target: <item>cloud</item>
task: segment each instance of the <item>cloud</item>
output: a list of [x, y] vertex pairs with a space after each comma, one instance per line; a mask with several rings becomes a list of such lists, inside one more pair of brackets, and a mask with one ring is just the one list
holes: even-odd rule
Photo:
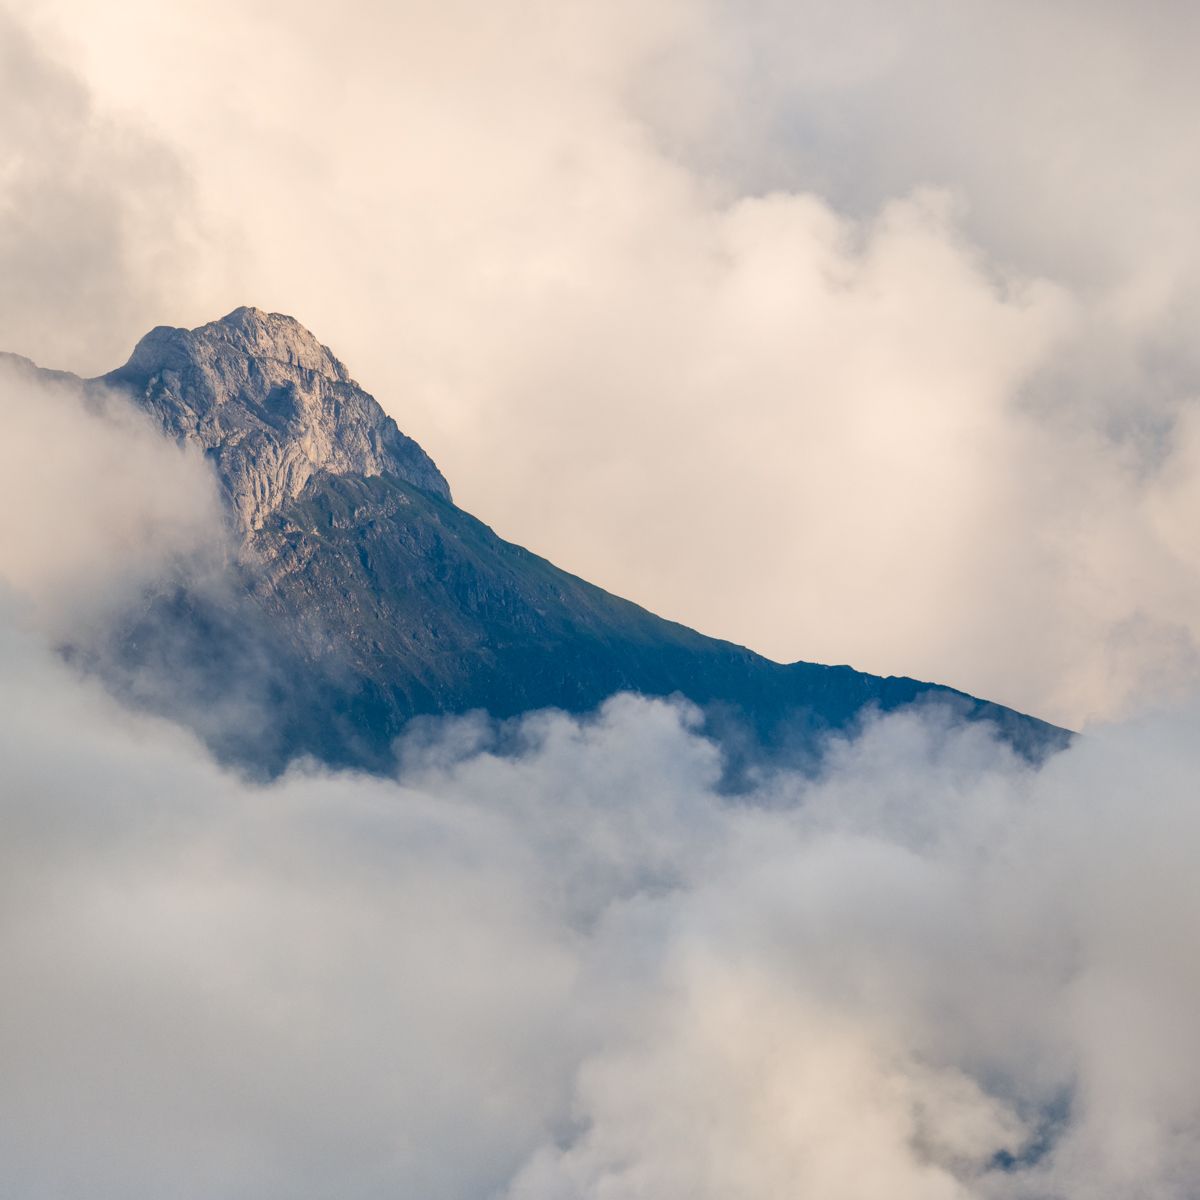
[[218, 571], [225, 557], [224, 520], [214, 478], [198, 452], [176, 446], [125, 400], [93, 387], [85, 392], [77, 379], [47, 377], [20, 360], [0, 357], [0, 541], [5, 549], [0, 564], [0, 581], [32, 625], [53, 638], [96, 633], [150, 587], [166, 580], [199, 579]]
[[[49, 0], [4, 20], [6, 158], [0, 184], [0, 310], [10, 348], [83, 371], [107, 367], [151, 323], [201, 321], [246, 300], [298, 313], [441, 459], [467, 503], [542, 550], [668, 612], [776, 651], [935, 676], [1064, 716], [1117, 709], [1195, 681], [1196, 369], [1189, 339], [1194, 181], [1179, 124], [1192, 108], [1175, 5], [1135, 23], [1123, 7], [856, 6], [846, 19], [813, 6], [547, 5], [516, 21], [509, 6], [299, 7], [123, 5], [104, 13]], [[1187, 1197], [1200, 1168], [1196, 943], [1195, 704], [1180, 702], [1085, 737], [1036, 772], [986, 733], [935, 713], [897, 714], [832, 747], [818, 779], [776, 773], [736, 800], [720, 794], [720, 759], [686, 708], [618, 696], [590, 719], [535, 713], [510, 729], [467, 718], [411, 731], [396, 781], [296, 768], [268, 787], [226, 773], [179, 727], [127, 711], [55, 654], [147, 589], [224, 560], [213, 488], [203, 468], [111, 402], [8, 364], [0, 377], [1, 599], [0, 845], [0, 1193], [37, 1197], [501, 1196], [513, 1200], [771, 1198], [793, 1189], [845, 1200]]]
[[[7, 364], [3, 387], [5, 580], [17, 605], [0, 614], [5, 905], [0, 947], [15, 983], [0, 1001], [6, 1069], [0, 1101], [0, 1189], [28, 1195], [153, 1195], [188, 1178], [188, 1195], [423, 1194], [518, 1197], [776, 1195], [786, 1179], [832, 1195], [989, 1195], [1043, 1172], [1067, 1194], [1098, 1195], [1086, 1168], [1120, 1145], [1130, 1183], [1167, 1178], [1192, 1160], [1169, 1134], [1195, 1099], [1173, 1064], [1194, 987], [1172, 956], [1191, 934], [1185, 894], [1192, 832], [1165, 807], [1160, 821], [1136, 770], [1141, 739], [1162, 778], [1186, 784], [1186, 727], [1163, 720], [1057, 758], [1038, 776], [980, 730], [931, 714], [892, 717], [853, 743], [835, 742], [819, 781], [779, 774], [736, 802], [720, 794], [721, 760], [690, 710], [619, 696], [589, 721], [536, 713], [502, 736], [480, 717], [422, 725], [405, 740], [399, 783], [299, 768], [272, 787], [256, 787], [223, 771], [178, 727], [128, 713], [52, 654], [55, 642], [93, 639], [144, 591], [223, 560], [212, 477], [117, 400]], [[1113, 912], [1104, 890], [1120, 874], [1136, 913]], [[1032, 1167], [998, 1172], [997, 1155], [1018, 1163], [1044, 1142], [1053, 1146]], [[1111, 1049], [1131, 1012], [1147, 1031]]]
[[222, 771], [186, 733], [160, 720], [127, 714], [6, 617], [2, 627], [0, 758], [5, 764], [0, 943], [9, 983], [0, 995], [0, 1190], [26, 1196], [345, 1196], [426, 1195], [544, 1200], [591, 1197], [775, 1197], [790, 1187], [846, 1198], [1187, 1195], [1199, 1161], [1194, 1020], [1200, 977], [1179, 949], [1196, 941], [1193, 710], [1184, 709], [1095, 733], [1036, 772], [982, 730], [930, 712], [893, 715], [832, 749], [820, 779], [777, 774], [748, 797], [719, 794], [720, 758], [685, 707], [618, 696], [590, 719], [535, 713], [504, 733], [473, 717], [417, 730], [398, 781], [298, 768], [271, 786], [256, 786]]
[[[815, 24], [819, 6], [760, 7], [736, 21], [704, 5], [548, 5], [516, 16], [509, 6], [293, 6], [119, 6], [106, 12], [49, 0], [3, 26], [10, 103], [0, 242], [11, 348], [90, 371], [157, 320], [200, 321], [245, 300], [295, 312], [336, 348], [447, 467], [458, 493], [511, 534], [667, 611], [775, 650], [930, 675], [1063, 714], [1103, 711], [1186, 687], [1195, 677], [1195, 357], [1184, 338], [1195, 255], [1178, 219], [1194, 191], [1177, 126], [1190, 98], [1168, 4], [1157, 26], [1114, 6], [1028, 8], [861, 5]], [[201, 466], [117, 408], [9, 365], [0, 379], [0, 519], [7, 593], [0, 603], [0, 895], [0, 1193], [33, 1197], [503, 1196], [511, 1200], [774, 1198], [791, 1189], [846, 1200], [1187, 1197], [1200, 1170], [1196, 942], [1195, 705], [1183, 702], [1089, 734], [1036, 772], [981, 730], [932, 713], [897, 714], [832, 747], [818, 779], [778, 773], [736, 800], [720, 794], [720, 758], [687, 709], [619, 696], [588, 720], [538, 713], [503, 731], [473, 718], [413, 730], [396, 781], [296, 768], [268, 787], [228, 774], [175, 725], [126, 711], [53, 652], [147, 588], [221, 556], [211, 484]], [[188, 268], [195, 212], [220, 233], [201, 278]], [[727, 110], [720, 92], [755, 67], [750, 106]]]
[[[97, 105], [87, 84], [69, 70], [34, 28], [0, 6], [0, 326], [6, 351], [19, 352], [53, 367], [66, 366], [94, 373], [112, 367], [109, 357], [125, 346], [129, 331], [164, 322], [203, 271], [205, 238], [196, 212], [191, 181], [173, 151], [132, 120], [115, 117]], [[210, 246], [205, 252], [219, 261], [221, 252]]]
[[[64, 165], [77, 141], [87, 165], [131, 138], [158, 167], [105, 171], [104, 204], [122, 213], [100, 292], [79, 291], [70, 326], [36, 289], [11, 347], [81, 370], [116, 364], [148, 323], [198, 323], [245, 301], [294, 313], [329, 343], [446, 470], [461, 501], [511, 537], [651, 608], [784, 659], [800, 657], [933, 678], [1072, 724], [1129, 709], [1196, 678], [1195, 555], [1172, 531], [1190, 526], [1191, 415], [1200, 382], [1192, 335], [1200, 262], [1191, 220], [1198, 180], [1186, 117], [1196, 106], [1188, 6], [1164, 2], [1150, 22], [1123, 5], [889, 5], [749, 4], [409, 5], [291, 6], [127, 3], [110, 13], [66, 0], [23, 5], [26, 51], [73, 65], [83, 83], [56, 82], [71, 118], [29, 161], [45, 188], [90, 197]], [[143, 247], [186, 247], [199, 220], [203, 251], [161, 270], [140, 259]], [[93, 260], [85, 253], [38, 277], [71, 280]], [[86, 326], [100, 361], [71, 340]], [[73, 207], [68, 228], [93, 228]]]

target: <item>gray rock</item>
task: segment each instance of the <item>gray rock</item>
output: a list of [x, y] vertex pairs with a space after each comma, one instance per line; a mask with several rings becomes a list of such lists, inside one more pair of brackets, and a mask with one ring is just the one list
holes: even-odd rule
[[257, 530], [283, 504], [299, 496], [315, 472], [369, 477], [387, 473], [448, 500], [449, 486], [428, 455], [385, 414], [376, 401], [353, 380], [343, 364], [292, 317], [244, 307], [195, 330], [158, 326], [139, 342], [127, 364], [97, 381], [131, 393], [139, 404], [158, 419], [168, 436], [198, 444], [213, 462], [238, 527], [247, 534]]

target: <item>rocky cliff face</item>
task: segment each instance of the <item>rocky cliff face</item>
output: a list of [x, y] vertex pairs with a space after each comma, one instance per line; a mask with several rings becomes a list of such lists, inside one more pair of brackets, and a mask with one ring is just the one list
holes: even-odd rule
[[451, 502], [449, 487], [431, 460], [352, 379], [335, 356], [290, 317], [244, 308], [197, 330], [157, 328], [140, 341], [127, 365], [97, 380], [151, 413], [168, 436], [199, 445], [217, 472], [242, 549], [220, 589], [174, 586], [144, 599], [94, 657], [111, 685], [127, 697], [193, 725], [221, 756], [264, 774], [280, 770], [296, 755], [311, 755], [331, 764], [388, 770], [394, 740], [413, 716], [483, 709], [500, 718], [547, 706], [586, 712], [618, 690], [686, 697], [704, 708], [709, 730], [744, 760], [766, 748], [795, 762], [813, 761], [827, 731], [851, 728], [864, 712], [931, 703], [949, 707], [964, 719], [990, 721], [1023, 753], [1036, 758], [1063, 744], [1067, 734], [1041, 722], [938, 685], [807, 663], [783, 665], [660, 618], [578, 578], [502, 538]]
[[432, 461], [356, 383], [341, 362], [292, 317], [241, 307], [222, 319], [194, 330], [158, 327], [141, 339], [128, 362], [99, 381], [132, 394], [140, 405], [157, 417], [167, 435], [197, 443], [212, 460], [238, 526], [246, 533], [256, 531], [281, 505], [299, 496], [316, 472], [369, 477], [387, 473], [449, 500], [450, 488]]

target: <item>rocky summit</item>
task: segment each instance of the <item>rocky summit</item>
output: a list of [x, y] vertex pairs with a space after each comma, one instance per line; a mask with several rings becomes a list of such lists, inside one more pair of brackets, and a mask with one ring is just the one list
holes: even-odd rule
[[508, 542], [453, 504], [448, 484], [429, 457], [352, 378], [336, 357], [291, 317], [242, 308], [195, 330], [159, 328], [147, 333], [124, 366], [83, 386], [117, 390], [150, 415], [168, 437], [197, 445], [214, 466], [239, 548], [222, 585], [175, 584], [145, 598], [90, 659], [117, 691], [193, 726], [223, 758], [262, 774], [275, 773], [297, 756], [377, 771], [392, 767], [394, 742], [415, 717], [483, 710], [500, 719], [548, 706], [584, 713], [618, 691], [686, 697], [702, 709], [707, 730], [722, 740], [732, 763], [780, 755], [792, 762], [815, 762], [827, 732], [852, 728], [865, 712], [936, 703], [967, 719], [990, 721], [1020, 752], [1034, 759], [1063, 744], [1068, 734], [1039, 721], [939, 685], [802, 662], [784, 665], [651, 614]]
[[298, 497], [317, 472], [368, 477], [388, 474], [449, 500], [449, 487], [431, 460], [351, 377], [341, 362], [293, 318], [241, 307], [222, 319], [192, 331], [159, 326], [139, 342], [127, 364], [98, 381], [128, 392], [158, 419], [168, 436], [198, 444], [211, 459], [238, 524], [248, 533], [257, 529], [284, 504]]

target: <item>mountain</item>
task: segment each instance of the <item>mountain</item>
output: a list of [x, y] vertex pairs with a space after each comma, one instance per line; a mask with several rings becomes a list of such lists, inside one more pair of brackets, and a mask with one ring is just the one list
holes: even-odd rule
[[500, 719], [545, 706], [587, 712], [616, 691], [685, 696], [703, 708], [708, 727], [738, 759], [765, 747], [794, 761], [812, 760], [824, 731], [849, 728], [867, 709], [892, 710], [911, 703], [945, 703], [969, 719], [991, 721], [1023, 755], [1036, 758], [1065, 743], [1065, 731], [940, 685], [802, 662], [784, 665], [656, 616], [507, 541], [453, 503], [449, 486], [431, 459], [353, 379], [339, 360], [292, 318], [244, 307], [196, 330], [159, 327], [142, 338], [126, 365], [83, 386], [119, 391], [150, 415], [171, 438], [196, 444], [210, 461], [222, 489], [239, 552], [223, 587], [176, 586], [146, 598], [92, 657], [114, 688], [198, 727], [222, 757], [270, 774], [301, 754], [335, 765], [387, 770], [394, 740], [413, 717], [483, 709]]

